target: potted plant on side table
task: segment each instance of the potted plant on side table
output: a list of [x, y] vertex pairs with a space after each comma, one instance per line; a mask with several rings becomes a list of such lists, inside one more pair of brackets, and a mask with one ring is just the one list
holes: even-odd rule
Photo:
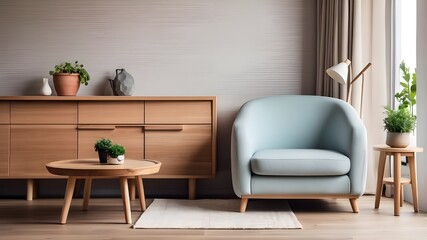
[[112, 145], [113, 145], [111, 140], [110, 139], [102, 138], [97, 140], [94, 146], [95, 151], [97, 151], [98, 152], [99, 160], [101, 164], [107, 164], [108, 150]]
[[109, 155], [108, 159], [108, 163], [111, 164], [122, 164], [124, 163], [125, 155], [124, 157], [125, 152], [126, 152], [124, 147], [118, 144], [113, 144], [108, 150], [108, 155]]
[[386, 144], [391, 147], [402, 148], [407, 147], [410, 143], [410, 133], [413, 132], [416, 126], [416, 117], [414, 113], [414, 106], [416, 103], [416, 75], [415, 71], [412, 75], [412, 81], [411, 78], [411, 74], [409, 69], [403, 60], [400, 65], [400, 69], [402, 72], [402, 77], [403, 79], [400, 83], [402, 90], [394, 95], [399, 104], [399, 108], [395, 110], [388, 107], [385, 108], [387, 117], [384, 120], [384, 127], [387, 132]]
[[386, 113], [387, 117], [384, 120], [384, 127], [387, 132], [386, 144], [391, 147], [399, 148], [403, 148], [407, 147], [410, 143], [410, 133], [415, 129], [416, 123], [416, 116], [412, 115], [408, 108], [399, 108], [394, 110], [386, 106]]
[[48, 73], [53, 76], [53, 80], [54, 86], [58, 96], [75, 96], [81, 84], [88, 85], [89, 79], [90, 81], [90, 76], [86, 69], [85, 69], [83, 64], [79, 64], [77, 60], [73, 64], [66, 62], [56, 65], [55, 65], [54, 69]]

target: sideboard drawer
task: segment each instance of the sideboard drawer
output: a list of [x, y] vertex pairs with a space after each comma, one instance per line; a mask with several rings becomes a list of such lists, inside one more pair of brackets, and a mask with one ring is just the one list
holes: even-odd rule
[[69, 101], [11, 101], [11, 124], [77, 124], [77, 102]]
[[128, 101], [124, 102], [116, 101], [102, 101], [98, 102], [94, 101], [81, 101], [78, 108], [79, 110], [79, 124], [144, 124], [144, 101]]
[[9, 124], [10, 122], [10, 105], [9, 101], [0, 101], [0, 124]]
[[88, 127], [82, 128], [78, 126], [78, 158], [98, 158], [98, 153], [94, 149], [94, 144], [98, 139], [105, 138], [111, 139], [114, 143], [118, 143], [126, 148], [126, 158], [133, 159], [144, 159], [144, 134], [143, 127], [135, 126], [114, 126], [109, 129], [95, 128], [103, 125], [91, 125], [95, 127], [91, 129], [89, 124]]
[[212, 101], [147, 101], [145, 108], [145, 119], [147, 124], [212, 124]]

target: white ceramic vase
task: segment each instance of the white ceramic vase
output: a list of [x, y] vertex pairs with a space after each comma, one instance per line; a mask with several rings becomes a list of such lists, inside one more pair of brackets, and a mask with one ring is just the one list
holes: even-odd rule
[[108, 164], [119, 165], [124, 163], [125, 157], [124, 155], [120, 155], [116, 158], [112, 158], [114, 157], [109, 156], [107, 160]]
[[49, 85], [48, 80], [48, 78], [43, 78], [42, 87], [40, 90], [40, 94], [46, 96], [50, 96], [52, 94], [52, 90]]

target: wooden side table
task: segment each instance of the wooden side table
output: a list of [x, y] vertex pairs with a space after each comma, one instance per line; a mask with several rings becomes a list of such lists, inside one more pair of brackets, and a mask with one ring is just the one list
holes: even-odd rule
[[60, 224], [65, 224], [67, 220], [69, 210], [74, 191], [77, 176], [86, 178], [84, 194], [83, 209], [87, 211], [90, 194], [91, 182], [93, 177], [115, 177], [120, 178], [122, 199], [123, 201], [125, 217], [126, 223], [132, 223], [131, 216], [129, 195], [127, 177], [135, 177], [137, 181], [137, 189], [139, 194], [141, 209], [145, 210], [146, 207], [141, 175], [153, 174], [159, 172], [161, 164], [160, 162], [152, 160], [134, 160], [126, 159], [123, 165], [101, 165], [97, 159], [75, 159], [71, 160], [67, 160], [57, 161], [46, 164], [46, 167], [51, 174], [68, 176], [66, 191], [62, 213], [60, 219]]
[[[374, 146], [374, 150], [381, 152], [380, 153], [379, 160], [377, 184], [375, 200], [375, 209], [379, 208], [380, 200], [384, 182], [385, 183], [394, 183], [394, 215], [399, 217], [400, 213], [400, 208], [402, 204], [403, 200], [402, 188], [402, 184], [411, 184], [413, 200], [414, 212], [419, 212], [418, 203], [417, 182], [416, 169], [416, 165], [415, 152], [422, 152], [423, 148], [418, 147], [396, 148], [392, 148], [388, 146], [384, 145]], [[387, 156], [394, 156], [394, 167], [393, 178], [384, 178], [384, 172]], [[401, 159], [402, 155], [408, 157], [408, 162], [410, 170], [410, 179], [405, 178], [401, 178]]]

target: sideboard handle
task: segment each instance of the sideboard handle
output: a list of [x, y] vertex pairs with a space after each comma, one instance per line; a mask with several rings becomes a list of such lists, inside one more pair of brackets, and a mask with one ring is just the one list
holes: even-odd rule
[[115, 125], [78, 125], [77, 129], [80, 130], [113, 130], [115, 129]]
[[182, 131], [183, 129], [183, 125], [146, 125], [145, 128], [146, 131]]

